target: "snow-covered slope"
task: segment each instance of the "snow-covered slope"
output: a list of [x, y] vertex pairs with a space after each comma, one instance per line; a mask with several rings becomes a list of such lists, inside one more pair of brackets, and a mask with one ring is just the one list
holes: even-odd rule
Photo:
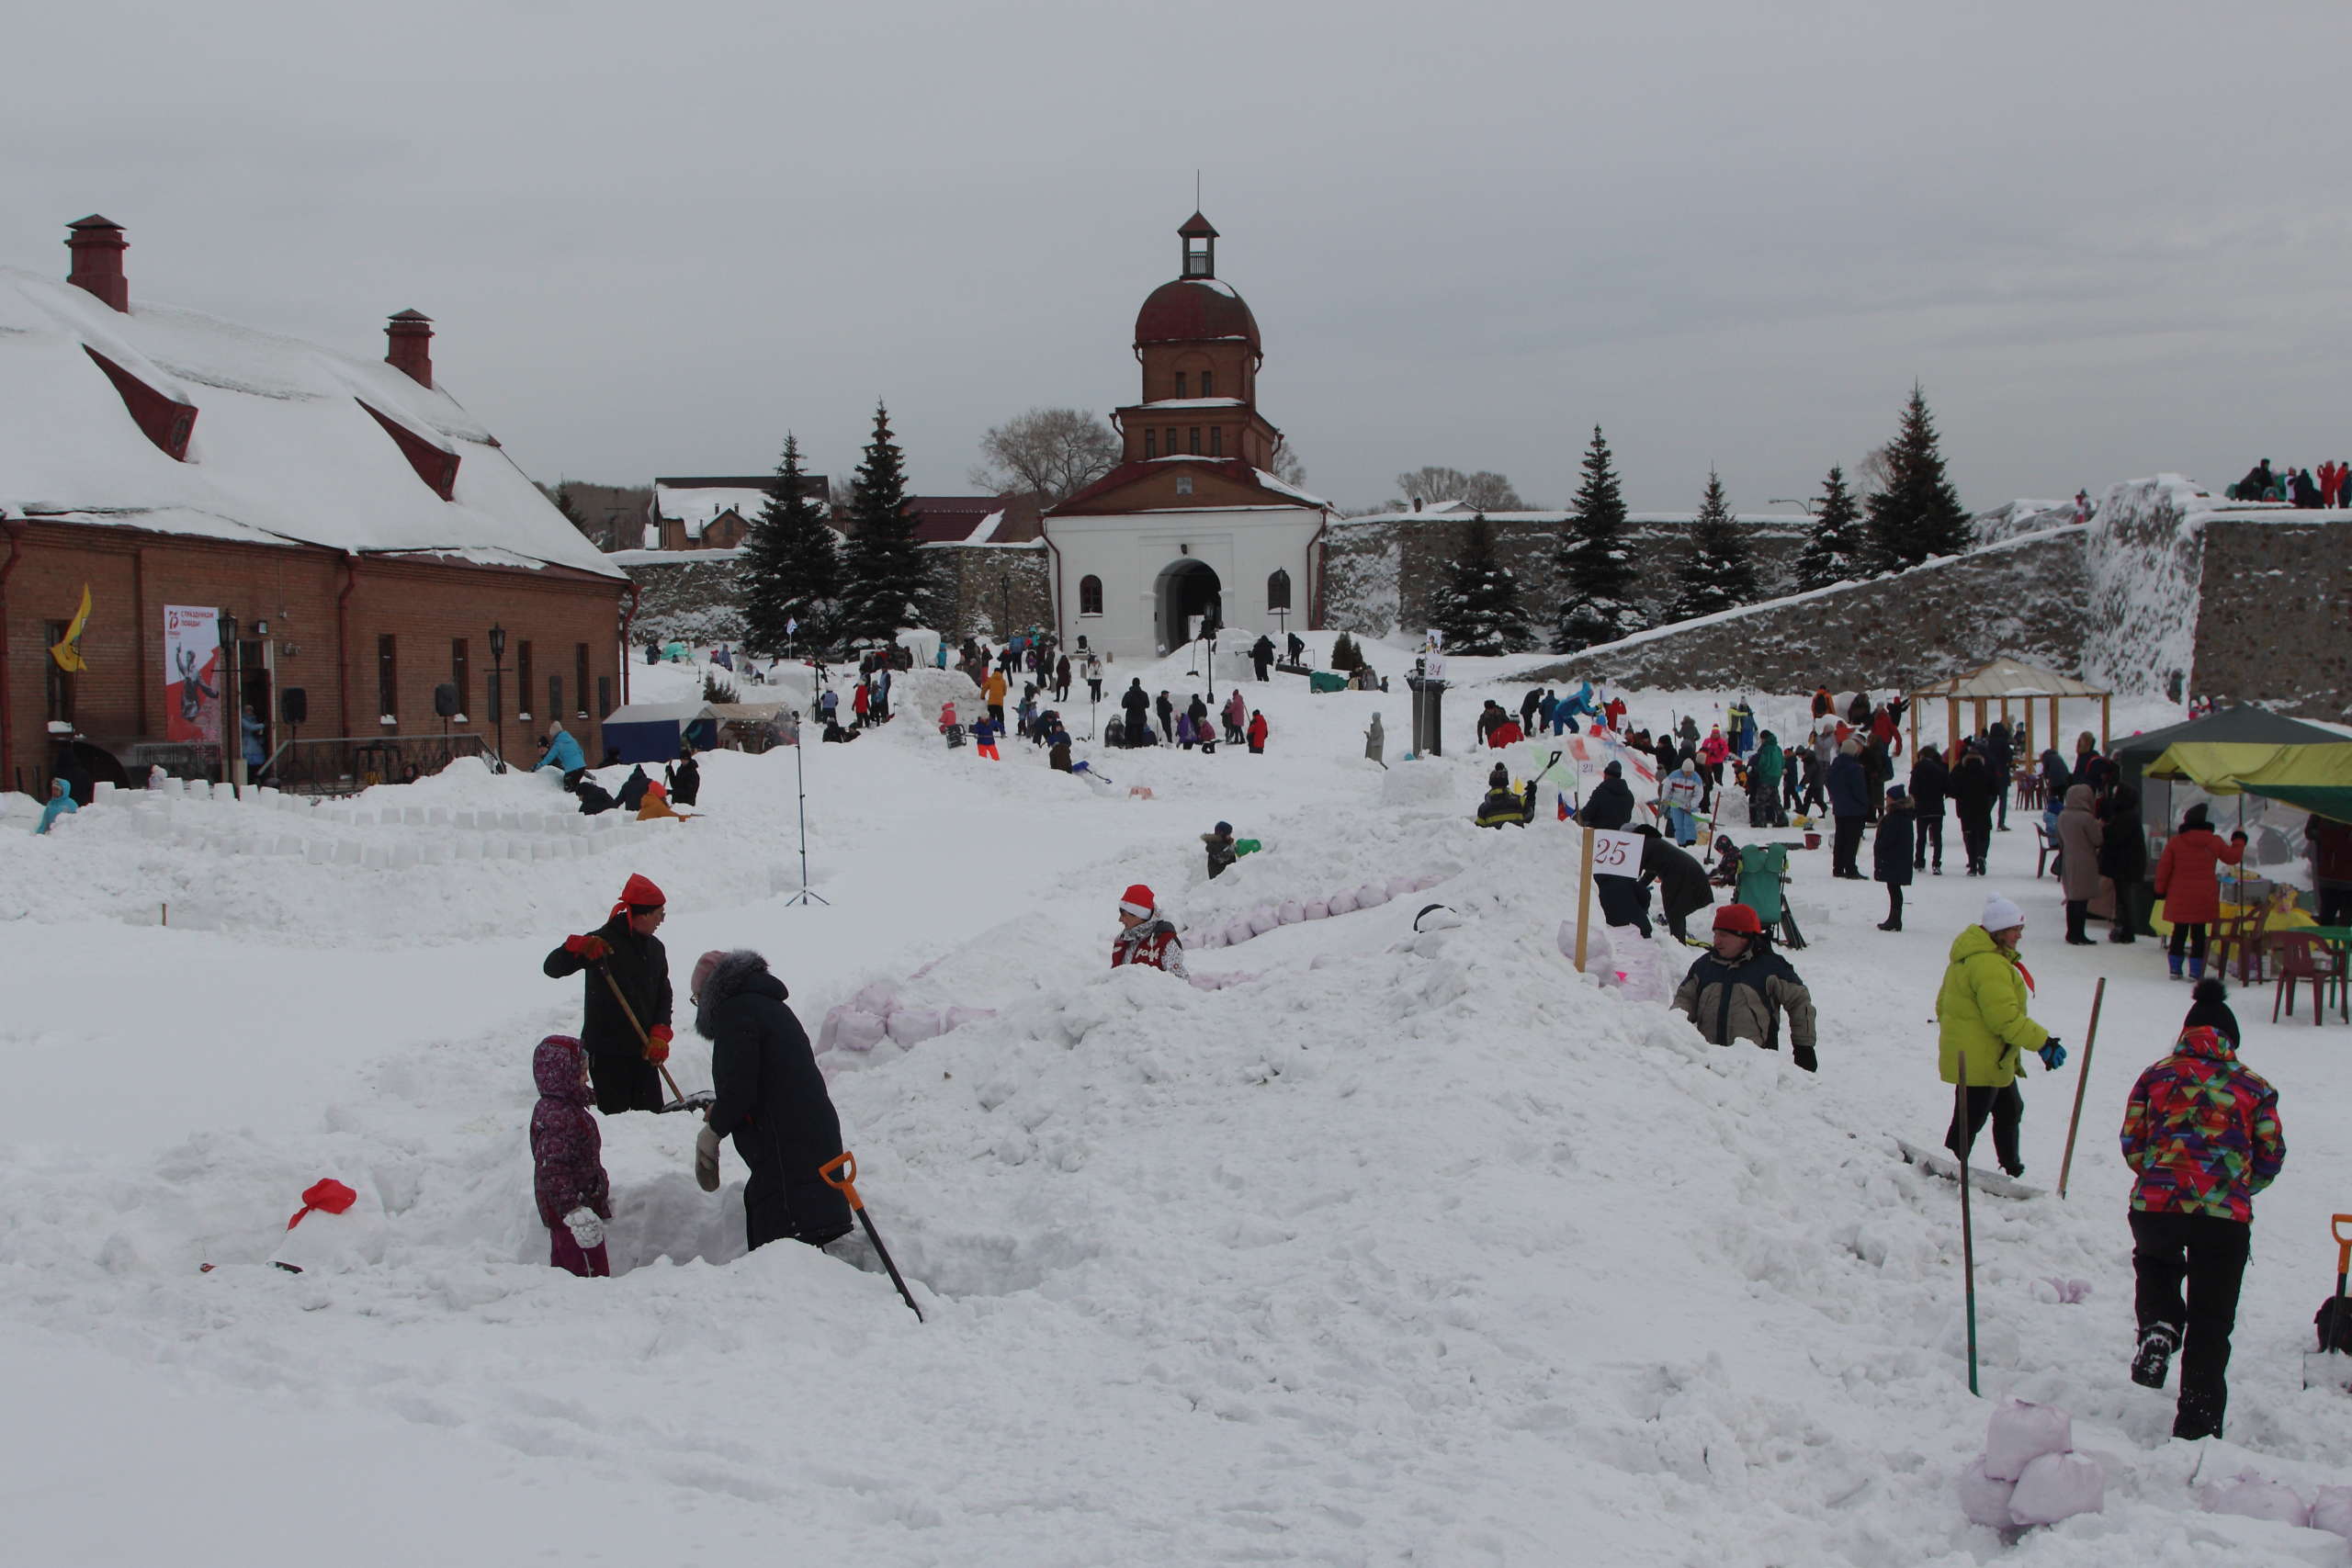
[[[1404, 696], [1241, 685], [1274, 728], [1269, 753], [1094, 752], [1116, 784], [1098, 794], [1012, 741], [1001, 764], [944, 749], [916, 715], [845, 747], [707, 759], [704, 820], [591, 829], [458, 828], [457, 812], [544, 813], [556, 795], [527, 776], [457, 775], [360, 798], [378, 821], [296, 829], [385, 845], [383, 863], [320, 867], [180, 823], [297, 815], [210, 802], [105, 804], [46, 839], [0, 833], [6, 1048], [24, 1091], [0, 1109], [0, 1390], [60, 1414], [12, 1426], [12, 1539], [40, 1562], [707, 1562], [743, 1554], [872, 1563], [1978, 1563], [2001, 1546], [1961, 1518], [1951, 1482], [1980, 1447], [1987, 1405], [1965, 1392], [1955, 1190], [1896, 1159], [1890, 1135], [1933, 1141], [1945, 1111], [1927, 1012], [1946, 943], [1975, 912], [1984, 884], [1923, 879], [1902, 936], [1875, 932], [1881, 899], [1800, 853], [1794, 897], [1815, 946], [1795, 957], [1824, 1009], [1819, 1076], [1757, 1050], [1708, 1048], [1663, 1008], [1574, 974], [1557, 942], [1574, 899], [1573, 839], [1550, 820], [1498, 833], [1467, 825], [1489, 759], [1468, 745], [1485, 661], [1455, 660], [1454, 757], [1403, 764]], [[2347, 1086], [2335, 1030], [2269, 1028], [2247, 998], [2248, 1058], [2280, 1084], [2293, 1156], [2262, 1211], [2237, 1346], [2230, 1444], [2169, 1444], [2169, 1399], [2128, 1383], [2130, 1275], [2113, 1129], [2124, 1090], [2184, 1003], [2144, 949], [2056, 947], [2056, 897], [2020, 831], [1997, 840], [1996, 884], [2026, 904], [2041, 1012], [2077, 1037], [2095, 973], [2112, 973], [2070, 1202], [1976, 1205], [1985, 1389], [2060, 1403], [2110, 1472], [2108, 1512], [2030, 1537], [2014, 1560], [2037, 1563], [2341, 1561], [2341, 1542], [2281, 1525], [2197, 1514], [2188, 1481], [2253, 1466], [2309, 1491], [2352, 1452], [2352, 1405], [2297, 1385], [2346, 1135], [2322, 1108]], [[832, 1067], [865, 1195], [930, 1320], [918, 1325], [860, 1246], [741, 1253], [739, 1166], [716, 1201], [694, 1188], [684, 1118], [606, 1120], [618, 1279], [582, 1282], [545, 1268], [524, 1142], [530, 1043], [576, 1020], [579, 988], [537, 973], [560, 935], [594, 923], [630, 869], [667, 887], [674, 974], [706, 945], [763, 948], [808, 1024], [876, 981], [917, 1004], [996, 1010], [934, 1041]], [[1135, 879], [1196, 927], [1266, 903], [1432, 872], [1429, 892], [1190, 955], [1218, 989], [1105, 966], [1114, 900]], [[327, 1174], [382, 1213], [370, 1264], [294, 1279], [263, 1265], [301, 1189]], [[2074, 1069], [2027, 1085], [2030, 1177], [2054, 1181]], [[393, 843], [503, 840], [618, 849], [396, 865]], [[210, 884], [210, 930], [135, 924], [141, 886]], [[1196, 835], [1221, 817], [1266, 847], [1209, 886]], [[815, 907], [796, 906], [797, 761], [805, 764]], [[1362, 760], [1359, 732], [1375, 709], [1388, 721], [1391, 771]], [[1663, 945], [1622, 947], [1612, 971], [1680, 967]], [[1182, 661], [1129, 670], [1155, 692], [1192, 681]], [[1414, 913], [1434, 900], [1463, 923], [1415, 936]], [[689, 1088], [707, 1072], [689, 1034], [675, 1061]], [[2049, 1277], [2089, 1281], [2087, 1302], [2063, 1305]]]

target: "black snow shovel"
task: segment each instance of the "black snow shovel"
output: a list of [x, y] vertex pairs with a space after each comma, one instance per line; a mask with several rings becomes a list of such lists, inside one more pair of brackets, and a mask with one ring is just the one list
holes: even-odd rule
[[2347, 1274], [2352, 1274], [2352, 1214], [2332, 1215], [2332, 1229], [2338, 1245], [2338, 1268], [2335, 1295], [2324, 1303], [2315, 1317], [2319, 1349], [2304, 1356], [2303, 1388], [2330, 1387], [2352, 1392], [2352, 1297], [2346, 1297]]
[[920, 1322], [924, 1321], [921, 1311], [881, 1239], [854, 1186], [856, 1166], [854, 1153], [846, 1151], [820, 1168], [820, 1175], [828, 1184], [842, 1193], [855, 1214], [898, 1291]]

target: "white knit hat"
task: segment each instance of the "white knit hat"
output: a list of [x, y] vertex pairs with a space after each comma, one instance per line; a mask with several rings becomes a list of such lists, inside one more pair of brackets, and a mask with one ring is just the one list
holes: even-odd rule
[[2005, 896], [1996, 892], [1988, 894], [1979, 923], [1986, 931], [1995, 932], [2024, 927], [2025, 916], [2019, 907]]

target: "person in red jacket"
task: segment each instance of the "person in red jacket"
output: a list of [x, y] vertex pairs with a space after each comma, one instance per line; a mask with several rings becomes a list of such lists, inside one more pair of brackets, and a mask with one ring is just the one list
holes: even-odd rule
[[2165, 918], [2173, 927], [2169, 953], [2169, 970], [2172, 979], [2182, 979], [2184, 954], [2188, 957], [2188, 979], [2203, 977], [2210, 924], [2219, 919], [2219, 866], [2240, 864], [2248, 838], [2242, 830], [2234, 833], [2230, 843], [2224, 846], [2208, 820], [2206, 805], [2199, 803], [2187, 811], [2177, 833], [2166, 843], [2153, 877], [2156, 896], [2165, 901]]
[[1117, 906], [1121, 932], [1112, 942], [1111, 967], [1136, 965], [1153, 967], [1181, 976], [1189, 976], [1174, 925], [1157, 910], [1155, 897], [1148, 886], [1138, 884], [1128, 886]]
[[2130, 1371], [2135, 1383], [2162, 1388], [2171, 1355], [2185, 1347], [2173, 1435], [2190, 1439], [2221, 1436], [2227, 1400], [2225, 1375], [2242, 1277], [2250, 1251], [2251, 1197], [2271, 1184], [2283, 1167], [2286, 1148], [2273, 1087], [2237, 1062], [2232, 1042], [2219, 1028], [2199, 1025], [2185, 1028], [2166, 1056], [2142, 1073], [2129, 1098], [2120, 1138], [2123, 1156], [2137, 1174], [2131, 1201], [2138, 1343]]
[[1247, 733], [1248, 750], [1252, 754], [1261, 753], [1268, 735], [1268, 726], [1261, 712], [1251, 709]]

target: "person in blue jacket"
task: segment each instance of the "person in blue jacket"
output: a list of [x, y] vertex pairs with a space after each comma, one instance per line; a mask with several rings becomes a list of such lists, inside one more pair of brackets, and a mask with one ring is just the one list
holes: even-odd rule
[[546, 751], [536, 765], [536, 769], [556, 768], [561, 773], [568, 775], [585, 767], [584, 755], [579, 743], [558, 721], [551, 724], [547, 739]]
[[44, 805], [39, 824], [34, 830], [36, 834], [47, 834], [59, 816], [78, 813], [79, 807], [67, 788], [65, 779], [54, 778], [51, 784], [51, 798]]

